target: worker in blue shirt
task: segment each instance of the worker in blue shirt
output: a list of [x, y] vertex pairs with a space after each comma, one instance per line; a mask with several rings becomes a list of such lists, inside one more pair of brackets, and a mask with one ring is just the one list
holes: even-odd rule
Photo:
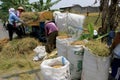
[[17, 29], [16, 22], [20, 22], [23, 23], [23, 22], [17, 15], [16, 17], [16, 12], [14, 8], [10, 8], [9, 11], [9, 17], [8, 22], [9, 22], [7, 26], [8, 27], [9, 39], [11, 42], [13, 35], [13, 34], [15, 31], [19, 38], [23, 37], [21, 35], [21, 33], [19, 29], [18, 27]]

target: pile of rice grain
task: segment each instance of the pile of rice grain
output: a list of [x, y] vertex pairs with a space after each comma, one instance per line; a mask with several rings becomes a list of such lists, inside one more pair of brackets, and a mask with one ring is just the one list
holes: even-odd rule
[[72, 45], [84, 45], [86, 43], [83, 41], [75, 41], [70, 44]]
[[57, 65], [53, 65], [50, 67], [56, 68], [60, 68], [64, 65], [60, 64], [55, 64]]
[[65, 35], [61, 36], [58, 36], [59, 39], [64, 39], [71, 38], [69, 36]]

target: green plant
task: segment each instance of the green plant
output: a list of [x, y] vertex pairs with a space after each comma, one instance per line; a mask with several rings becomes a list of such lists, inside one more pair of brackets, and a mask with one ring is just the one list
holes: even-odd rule
[[93, 38], [94, 28], [92, 23], [90, 23], [89, 25], [88, 23], [87, 29], [88, 33], [83, 33], [80, 38], [80, 40], [88, 39], [92, 39]]

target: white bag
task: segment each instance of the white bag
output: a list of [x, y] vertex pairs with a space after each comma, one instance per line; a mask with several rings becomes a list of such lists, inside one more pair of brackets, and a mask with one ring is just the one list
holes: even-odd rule
[[84, 56], [83, 59], [82, 76], [81, 80], [108, 80], [109, 73], [110, 61], [110, 56], [106, 57], [103, 57], [97, 56], [91, 53], [91, 51], [89, 49], [85, 48]]
[[56, 39], [56, 49], [57, 47], [58, 56], [63, 56], [67, 58], [67, 47], [68, 47], [70, 42], [72, 42], [72, 39], [71, 38], [61, 39], [58, 37]]
[[71, 75], [71, 79], [76, 80], [82, 79], [81, 78], [82, 66], [83, 58], [84, 50], [84, 46], [82, 45], [70, 45], [68, 48], [68, 54], [67, 52], [68, 57], [67, 57], [70, 62], [70, 69]]
[[72, 13], [65, 13], [55, 12], [53, 13], [55, 18], [55, 22], [57, 25], [59, 29], [59, 31], [63, 31], [62, 32], [67, 30], [69, 26], [71, 26], [78, 29], [82, 29], [83, 25], [83, 24], [85, 17], [84, 15], [80, 15]]
[[34, 57], [33, 56], [33, 61], [37, 61], [43, 58], [44, 56], [45, 58], [46, 53], [47, 55], [45, 48], [45, 46], [38, 46], [34, 49], [32, 50], [36, 53]]
[[[70, 63], [69, 62], [65, 57], [61, 56], [62, 57], [58, 57], [53, 59], [49, 59], [42, 62], [40, 66], [41, 68], [41, 72], [44, 80], [71, 80], [70, 77], [70, 72], [69, 67]], [[57, 65], [58, 64], [64, 64], [62, 67], [58, 68], [50, 67], [53, 65]]]
[[85, 17], [84, 15], [80, 15], [72, 13], [65, 13], [55, 12], [53, 13], [55, 18], [55, 22], [57, 25], [59, 29], [59, 32], [64, 32], [71, 36], [72, 36], [73, 39], [78, 40], [80, 37], [83, 31], [83, 24]]

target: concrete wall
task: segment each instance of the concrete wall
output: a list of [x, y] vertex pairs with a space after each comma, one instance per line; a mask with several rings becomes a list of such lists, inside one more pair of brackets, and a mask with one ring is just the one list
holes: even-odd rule
[[76, 13], [84, 13], [89, 12], [94, 13], [95, 12], [99, 12], [99, 7], [89, 7], [91, 6], [86, 7], [82, 7], [78, 5], [74, 5], [74, 6], [62, 8], [59, 8], [63, 11], [66, 11]]

